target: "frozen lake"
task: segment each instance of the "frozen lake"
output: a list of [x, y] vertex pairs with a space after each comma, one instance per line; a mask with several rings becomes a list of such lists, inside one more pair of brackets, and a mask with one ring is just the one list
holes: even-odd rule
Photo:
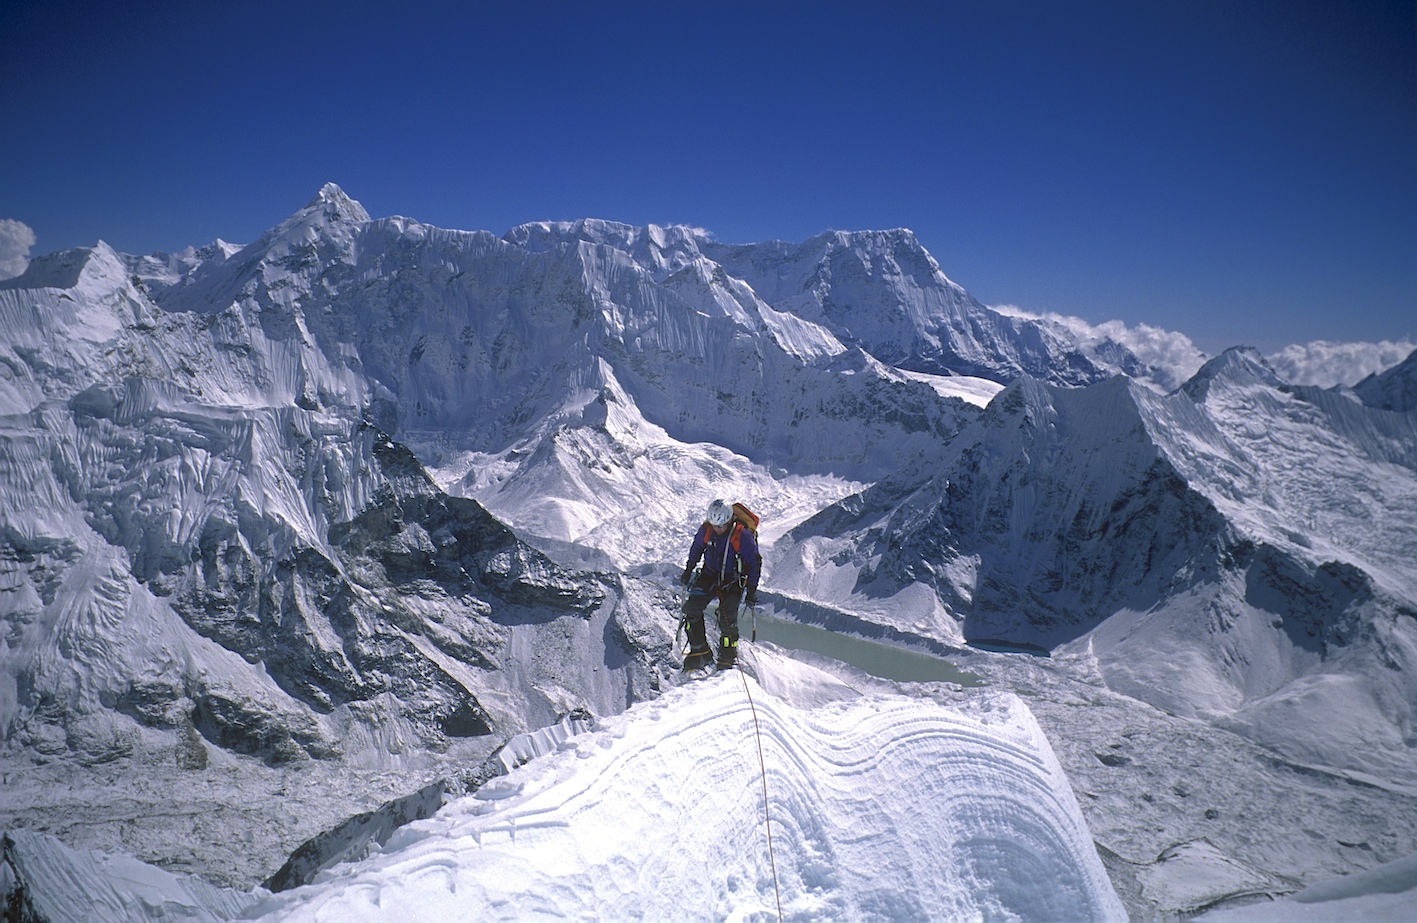
[[[757, 618], [757, 638], [788, 648], [809, 651], [842, 661], [875, 676], [902, 682], [948, 682], [968, 687], [985, 685], [980, 677], [960, 669], [940, 657], [894, 645], [870, 640], [758, 612]], [[749, 611], [740, 613], [740, 633], [749, 638], [752, 632], [753, 616]]]

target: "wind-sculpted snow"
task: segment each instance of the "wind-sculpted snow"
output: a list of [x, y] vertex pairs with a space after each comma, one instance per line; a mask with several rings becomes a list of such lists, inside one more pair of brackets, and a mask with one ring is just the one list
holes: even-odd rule
[[[860, 696], [812, 669], [765, 652], [772, 685], [733, 671], [671, 692], [564, 743], [560, 752], [536, 760], [392, 835], [381, 853], [360, 864], [332, 870], [312, 885], [276, 896], [246, 911], [255, 919], [377, 919], [392, 906], [410, 918], [522, 919], [558, 916], [627, 919], [728, 919], [775, 915], [779, 895], [785, 919], [1125, 919], [1125, 913], [1106, 879], [1070, 789], [1038, 727], [1018, 700], [1003, 694], [971, 708], [948, 709], [905, 697]], [[768, 796], [764, 806], [759, 734]]]

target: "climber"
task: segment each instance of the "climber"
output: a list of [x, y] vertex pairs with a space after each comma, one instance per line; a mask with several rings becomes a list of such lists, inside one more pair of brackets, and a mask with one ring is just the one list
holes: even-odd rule
[[[716, 498], [709, 507], [704, 524], [695, 534], [681, 582], [690, 589], [682, 608], [690, 646], [682, 668], [687, 671], [705, 666], [712, 657], [721, 670], [735, 664], [739, 639], [738, 612], [740, 601], [751, 607], [757, 604], [757, 591], [761, 570], [761, 558], [756, 537], [757, 517], [741, 504], [732, 504]], [[719, 648], [715, 658], [708, 644], [704, 619], [705, 608], [714, 598], [718, 599], [717, 617], [720, 634]], [[703, 566], [695, 578], [695, 569], [702, 558]]]

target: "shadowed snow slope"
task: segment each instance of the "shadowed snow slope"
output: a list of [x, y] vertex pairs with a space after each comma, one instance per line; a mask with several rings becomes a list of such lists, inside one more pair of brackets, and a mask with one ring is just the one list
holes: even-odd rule
[[1353, 391], [1368, 405], [1398, 412], [1417, 410], [1417, 350], [1400, 364], [1381, 373], [1372, 375], [1355, 385]]
[[[1098, 859], [1070, 788], [1036, 722], [1018, 699], [1004, 694], [958, 710], [902, 696], [858, 696], [838, 680], [764, 650], [745, 672], [721, 673], [642, 704], [447, 807], [433, 818], [402, 827], [379, 854], [249, 909], [248, 915], [264, 919], [385, 920], [390, 907], [407, 919], [477, 918], [730, 919], [776, 915], [775, 877], [786, 919], [965, 919], [1106, 920], [1126, 917]], [[769, 852], [760, 764], [765, 766], [772, 841]], [[762, 683], [748, 675], [760, 668], [772, 678]]]

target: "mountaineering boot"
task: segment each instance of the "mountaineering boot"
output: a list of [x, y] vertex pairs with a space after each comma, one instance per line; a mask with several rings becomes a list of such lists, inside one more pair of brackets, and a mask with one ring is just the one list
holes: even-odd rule
[[683, 672], [687, 672], [713, 663], [713, 648], [708, 647], [708, 636], [704, 629], [703, 611], [695, 612], [684, 612], [684, 624], [689, 632], [689, 650], [684, 656]]
[[735, 665], [737, 652], [737, 638], [722, 637], [720, 641], [720, 646], [716, 658], [716, 667], [721, 670], [730, 669]]
[[696, 670], [709, 665], [713, 659], [712, 651], [705, 646], [700, 650], [692, 650], [686, 654], [681, 668], [683, 672], [688, 672]]

